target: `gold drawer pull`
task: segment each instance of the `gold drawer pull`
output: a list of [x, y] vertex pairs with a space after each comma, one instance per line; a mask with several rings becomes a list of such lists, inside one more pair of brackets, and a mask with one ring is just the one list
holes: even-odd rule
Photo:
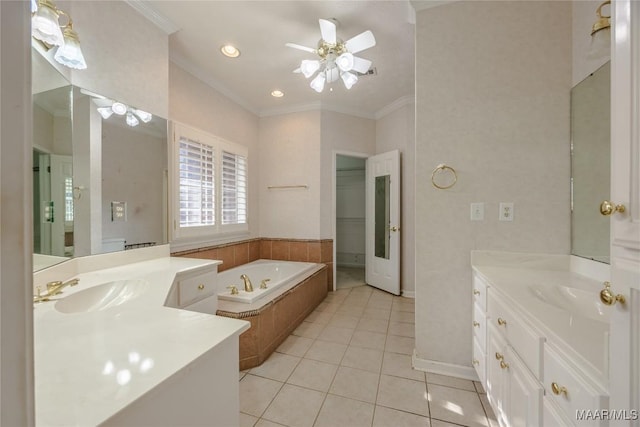
[[509, 368], [509, 364], [505, 362], [502, 360], [500, 363], [500, 367], [503, 369], [507, 369]]
[[613, 305], [617, 302], [621, 302], [620, 303], [625, 305], [626, 299], [623, 295], [619, 294], [616, 295], [610, 288], [612, 284], [608, 281], [605, 281], [603, 284], [605, 288], [600, 292], [600, 299], [604, 304], [609, 305]]
[[566, 397], [568, 392], [566, 387], [562, 386], [555, 382], [552, 382], [551, 385], [552, 392], [556, 395], [564, 394]]
[[476, 321], [474, 321], [473, 324], [474, 327], [479, 327], [480, 325], [480, 323]]
[[473, 359], [472, 362], [473, 365], [479, 365], [480, 362], [476, 359]]
[[495, 354], [496, 359], [499, 360], [503, 360], [504, 358], [504, 357], [501, 353], [497, 352]]
[[498, 318], [497, 321], [498, 325], [502, 326], [506, 326], [507, 322], [507, 321], [501, 318]]
[[474, 296], [475, 295], [480, 295], [481, 293], [479, 290], [475, 289], [473, 291]]
[[199, 290], [203, 290], [205, 287], [205, 285], [203, 284], [199, 284], [198, 287]]
[[616, 204], [606, 200], [601, 203], [600, 208], [600, 213], [605, 216], [608, 216], [613, 214], [617, 212], [623, 214], [626, 210], [625, 206], [621, 204], [619, 205]]

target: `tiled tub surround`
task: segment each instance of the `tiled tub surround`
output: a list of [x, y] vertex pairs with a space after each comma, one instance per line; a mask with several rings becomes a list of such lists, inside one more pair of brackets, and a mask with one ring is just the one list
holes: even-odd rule
[[[609, 316], [614, 307], [607, 307], [599, 301], [599, 292], [603, 287], [602, 282], [570, 270], [570, 256], [480, 251], [473, 251], [471, 259], [474, 277], [472, 294], [474, 317], [473, 328], [474, 366], [487, 391], [496, 415], [505, 422], [520, 416], [532, 425], [575, 425], [576, 410], [587, 408], [594, 410], [608, 408], [608, 344]], [[528, 407], [526, 414], [519, 412], [525, 400]]]
[[[35, 421], [37, 425], [149, 425], [204, 424], [215, 418], [223, 424], [237, 424], [237, 400], [238, 336], [250, 326], [247, 322], [165, 306], [175, 286], [179, 286], [183, 278], [215, 273], [217, 262], [204, 260], [169, 257], [169, 250], [167, 246], [103, 255], [77, 258], [34, 274], [34, 284], [38, 286], [55, 279], [80, 278], [79, 284], [52, 298], [58, 300], [34, 304], [35, 388]], [[83, 303], [83, 298], [100, 290], [99, 286], [114, 281], [129, 281], [142, 288], [107, 306]], [[59, 308], [72, 299], [78, 301], [74, 312], [63, 312]]]
[[333, 289], [333, 243], [332, 239], [309, 240], [265, 238], [256, 238], [247, 240], [173, 253], [172, 256], [218, 260], [223, 261], [219, 268], [219, 272], [260, 259], [322, 263], [327, 265], [327, 285], [329, 291]]
[[240, 335], [240, 370], [248, 369], [262, 364], [269, 356], [287, 337], [327, 296], [327, 275], [328, 269], [325, 265], [318, 264], [302, 282], [292, 283], [277, 290], [264, 298], [250, 304], [219, 299], [217, 315], [245, 320], [251, 322], [251, 328]]

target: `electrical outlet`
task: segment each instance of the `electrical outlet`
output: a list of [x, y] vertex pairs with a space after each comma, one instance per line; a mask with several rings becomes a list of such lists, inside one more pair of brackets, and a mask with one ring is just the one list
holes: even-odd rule
[[483, 221], [484, 219], [484, 203], [471, 203], [470, 207], [471, 209], [470, 217], [471, 221]]
[[502, 221], [513, 221], [514, 215], [514, 203], [512, 202], [502, 202], [499, 206], [499, 220]]
[[126, 202], [120, 201], [111, 201], [111, 217], [112, 222], [118, 222], [122, 221], [123, 222], [127, 221], [126, 212]]

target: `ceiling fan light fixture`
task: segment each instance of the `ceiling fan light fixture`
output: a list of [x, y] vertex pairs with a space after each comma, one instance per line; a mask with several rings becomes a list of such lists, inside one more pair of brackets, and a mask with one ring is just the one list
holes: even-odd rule
[[341, 72], [341, 77], [346, 88], [347, 89], [351, 89], [355, 83], [357, 83], [358, 79], [357, 75], [354, 74], [349, 72], [343, 72], [342, 74]]
[[230, 58], [236, 58], [240, 56], [240, 52], [235, 46], [228, 44], [227, 45], [223, 45], [220, 50], [221, 50], [222, 54]]
[[310, 86], [313, 89], [317, 92], [320, 93], [323, 91], [326, 80], [325, 73], [321, 72], [311, 81]]
[[300, 66], [300, 70], [305, 77], [306, 78], [310, 78], [320, 67], [320, 61], [318, 60], [303, 60]]
[[344, 52], [346, 53], [343, 53], [337, 58], [335, 62], [338, 67], [339, 67], [341, 71], [347, 72], [352, 70], [354, 66], [354, 55], [348, 52]]

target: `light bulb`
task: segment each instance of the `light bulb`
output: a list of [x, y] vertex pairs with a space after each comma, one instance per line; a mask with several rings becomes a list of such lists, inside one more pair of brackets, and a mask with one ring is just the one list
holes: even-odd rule
[[134, 109], [135, 114], [145, 123], [147, 123], [151, 121], [153, 117], [152, 114], [142, 110], [136, 109]]
[[301, 63], [300, 69], [303, 74], [306, 78], [310, 78], [320, 67], [320, 61], [316, 60], [303, 60]]
[[102, 116], [102, 118], [106, 120], [107, 119], [113, 114], [113, 112], [112, 108], [108, 107], [100, 107], [98, 108], [97, 109], [98, 113]]
[[130, 112], [128, 112], [126, 116], [126, 122], [128, 126], [134, 127], [138, 125], [139, 123], [138, 119]]
[[324, 73], [320, 73], [311, 81], [310, 86], [313, 89], [317, 92], [320, 93], [323, 91], [326, 79]]
[[126, 112], [127, 114], [127, 106], [124, 104], [120, 102], [114, 102], [111, 107], [114, 113], [118, 114], [119, 115], [124, 115]]
[[347, 52], [345, 52], [338, 57], [335, 62], [338, 67], [343, 71], [349, 71], [353, 69], [354, 63], [354, 57], [351, 53]]
[[344, 72], [340, 75], [346, 88], [349, 89], [358, 81], [358, 77], [354, 74], [349, 72]]
[[32, 17], [32, 36], [37, 39], [54, 46], [62, 46], [64, 43], [64, 38], [58, 22], [59, 15], [48, 4], [41, 4], [37, 11]]

